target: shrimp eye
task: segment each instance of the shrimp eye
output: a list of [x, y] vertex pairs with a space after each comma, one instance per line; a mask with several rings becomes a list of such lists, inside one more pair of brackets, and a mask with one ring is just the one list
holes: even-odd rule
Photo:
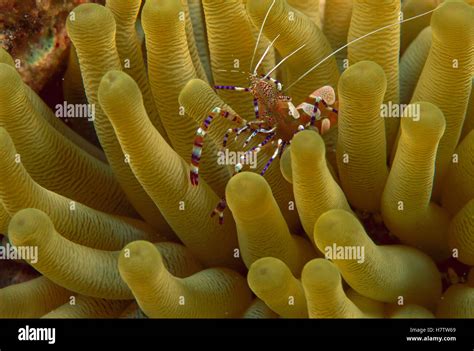
[[294, 119], [298, 119], [300, 118], [300, 114], [299, 112], [292, 102], [288, 102], [289, 112], [290, 117], [291, 115]]

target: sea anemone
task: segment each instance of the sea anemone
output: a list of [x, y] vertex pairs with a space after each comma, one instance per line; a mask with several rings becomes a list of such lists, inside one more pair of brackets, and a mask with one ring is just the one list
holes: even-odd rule
[[[362, 0], [206, 0], [107, 0], [105, 5], [83, 3], [71, 11], [65, 23], [72, 44], [63, 86], [65, 105], [93, 107], [93, 131], [85, 120], [66, 126], [50, 108], [21, 78], [12, 55], [0, 48], [0, 230], [5, 236], [2, 257], [16, 257], [15, 270], [24, 272], [26, 264], [38, 272], [0, 288], [0, 318], [360, 318], [474, 318], [474, 92], [474, 5], [472, 1]], [[255, 120], [255, 106], [265, 103], [247, 92], [216, 89], [220, 86], [248, 87], [250, 74], [261, 57], [260, 70], [265, 73], [282, 62], [268, 77], [282, 82], [286, 93], [297, 106], [319, 87], [330, 86], [336, 91], [338, 120], [328, 128], [298, 130], [263, 176], [248, 168], [234, 173], [234, 166], [217, 162], [223, 136], [237, 126], [224, 118], [214, 120], [205, 137], [200, 160], [199, 184], [190, 181], [190, 161], [196, 132], [213, 110], [232, 112], [249, 121]], [[255, 165], [259, 171], [267, 165], [275, 149], [262, 147]], [[227, 151], [242, 151], [244, 136], [229, 139]], [[209, 216], [224, 197], [228, 208], [222, 207], [223, 223]], [[255, 147], [264, 140], [258, 136], [248, 147]]]

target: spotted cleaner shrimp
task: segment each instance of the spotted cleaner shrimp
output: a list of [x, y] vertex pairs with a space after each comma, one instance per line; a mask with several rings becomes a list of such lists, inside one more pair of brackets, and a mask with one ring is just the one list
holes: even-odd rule
[[[244, 133], [249, 135], [245, 140], [242, 146], [244, 149], [256, 136], [262, 136], [263, 140], [257, 145], [247, 150], [236, 165], [232, 176], [242, 171], [245, 158], [252, 152], [257, 154], [264, 148], [274, 146], [274, 152], [259, 174], [263, 176], [276, 158], [281, 156], [286, 147], [290, 144], [293, 137], [296, 133], [309, 128], [324, 134], [337, 124], [337, 117], [338, 113], [335, 90], [330, 86], [324, 86], [316, 90], [307, 97], [304, 102], [295, 107], [290, 97], [283, 94], [283, 84], [270, 76], [274, 71], [290, 57], [302, 49], [305, 45], [298, 48], [284, 58], [266, 74], [259, 74], [258, 69], [279, 36], [278, 34], [269, 44], [253, 70], [249, 75], [249, 87], [243, 87], [228, 85], [216, 85], [213, 89], [231, 90], [250, 93], [253, 97], [255, 120], [248, 121], [237, 114], [218, 107], [213, 108], [197, 130], [193, 146], [190, 168], [190, 182], [197, 187], [199, 180], [199, 166], [204, 140], [213, 120], [217, 118], [223, 118], [235, 123], [237, 127], [229, 129], [223, 137], [222, 148], [226, 147], [230, 135], [235, 133], [235, 140]], [[427, 14], [435, 10], [427, 12], [378, 29], [355, 39], [333, 52], [307, 71], [287, 88], [288, 90], [320, 65], [331, 57], [351, 44], [377, 32]], [[223, 197], [211, 213], [211, 217], [218, 215], [220, 224], [223, 224], [226, 201]], [[250, 66], [252, 66], [266, 20], [275, 2], [274, 0], [267, 12], [260, 29]]]

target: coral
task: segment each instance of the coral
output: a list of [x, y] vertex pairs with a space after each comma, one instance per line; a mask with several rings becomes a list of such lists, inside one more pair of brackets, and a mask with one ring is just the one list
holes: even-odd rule
[[[17, 56], [0, 49], [0, 224], [4, 255], [8, 246], [38, 250], [38, 256], [11, 258], [8, 275], [0, 261], [0, 317], [92, 318], [473, 318], [474, 277], [473, 218], [473, 134], [474, 10], [472, 0], [420, 1], [330, 0], [293, 0], [146, 0], [107, 0], [104, 6], [86, 3], [75, 8], [64, 22], [72, 43], [66, 73], [60, 66], [48, 94], [34, 92], [18, 74]], [[282, 138], [289, 143], [281, 154], [275, 153], [276, 142], [260, 147], [254, 167], [220, 160], [219, 151], [239, 154], [265, 141], [265, 129], [246, 145], [247, 132], [224, 139], [225, 134], [245, 125], [257, 126], [256, 112], [273, 126], [300, 125]], [[202, 148], [199, 186], [191, 183], [189, 163], [197, 128], [212, 119]], [[94, 120], [56, 118], [55, 102], [95, 108]], [[227, 203], [223, 225], [209, 215], [223, 197]], [[242, 126], [211, 112], [216, 108], [241, 115]], [[272, 157], [276, 159], [263, 177], [259, 175]], [[382, 109], [394, 105], [393, 116], [382, 115]], [[310, 117], [313, 108], [314, 124], [301, 122]], [[406, 22], [398, 24], [400, 7]]]
[[120, 318], [127, 319], [139, 319], [139, 318], [143, 319], [147, 318], [146, 316], [141, 310], [138, 305], [136, 301], [130, 303], [122, 312], [120, 315]]
[[56, 71], [58, 66], [64, 66], [64, 60], [67, 56], [68, 50], [68, 41], [65, 26], [65, 20], [69, 12], [76, 6], [81, 3], [95, 0], [74, 0], [58, 2], [52, 1], [18, 0], [2, 0], [0, 4], [1, 21], [0, 30], [0, 49], [5, 48], [16, 58], [18, 69], [23, 78], [35, 91], [39, 91], [47, 86], [49, 78]]

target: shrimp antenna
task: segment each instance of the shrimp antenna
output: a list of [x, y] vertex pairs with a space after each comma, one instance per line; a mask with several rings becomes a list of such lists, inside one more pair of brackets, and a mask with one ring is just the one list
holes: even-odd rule
[[415, 19], [424, 16], [437, 10], [437, 8], [426, 12], [395, 23], [391, 24], [385, 26], [370, 32], [349, 42], [336, 50], [327, 56], [314, 66], [307, 71], [302, 75], [294, 82], [290, 85], [285, 88], [285, 91], [289, 89], [304, 78], [323, 63], [336, 54], [350, 45], [360, 40], [383, 30]]
[[278, 34], [272, 42], [268, 45], [266, 49], [256, 66], [253, 72], [253, 74], [256, 74], [258, 68], [263, 61], [270, 49], [278, 38], [279, 38], [280, 34]]
[[248, 75], [250, 73], [246, 72], [237, 70], [229, 70], [221, 69], [217, 69], [217, 71], [222, 72], [235, 73], [239, 73], [244, 75]]
[[306, 44], [304, 44], [298, 48], [291, 53], [285, 57], [274, 67], [262, 78], [264, 79], [268, 78], [270, 74], [274, 71], [285, 61], [300, 50], [306, 46]]
[[270, 5], [269, 9], [268, 9], [261, 26], [257, 39], [253, 53], [250, 65], [250, 71], [252, 71], [252, 68], [255, 57], [262, 34], [264, 26], [271, 10], [275, 4], [277, 0], [273, 0], [272, 4]]

